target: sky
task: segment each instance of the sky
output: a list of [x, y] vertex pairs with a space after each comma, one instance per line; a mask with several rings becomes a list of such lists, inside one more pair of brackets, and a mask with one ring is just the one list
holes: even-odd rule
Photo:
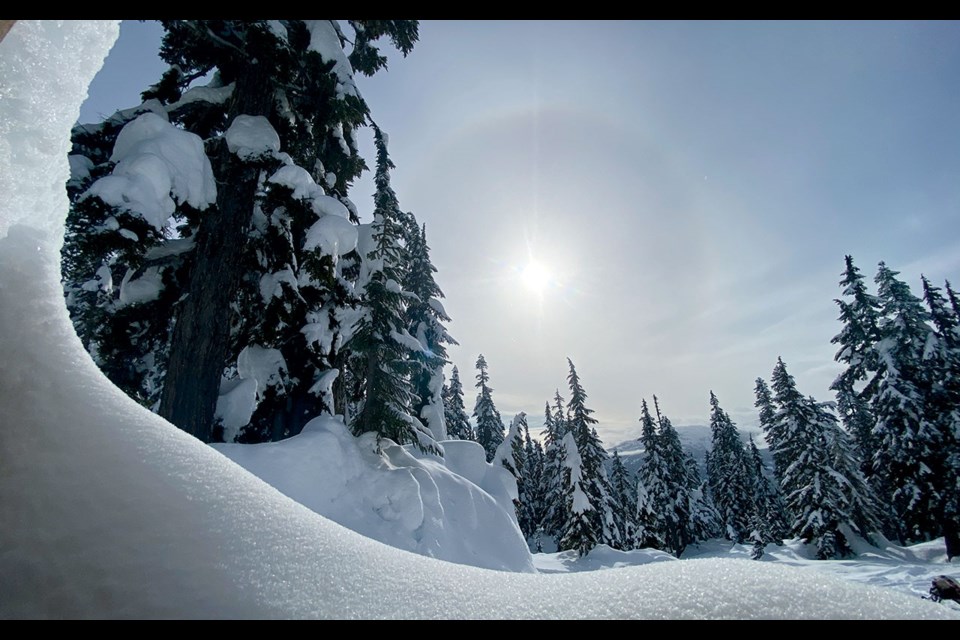
[[[844, 255], [850, 254], [871, 283], [882, 259], [919, 294], [921, 272], [937, 284], [960, 279], [960, 22], [556, 22], [423, 21], [419, 41], [407, 58], [391, 52], [388, 71], [357, 81], [376, 121], [390, 136], [392, 183], [402, 206], [424, 223], [456, 346], [449, 351], [465, 385], [468, 410], [474, 403], [474, 361], [483, 352], [498, 408], [507, 422], [522, 409], [534, 425], [557, 388], [567, 396], [568, 356], [575, 364], [606, 445], [638, 437], [640, 400], [655, 395], [676, 425], [707, 423], [711, 389], [738, 424], [755, 425], [754, 379], [769, 376], [779, 355], [803, 392], [827, 401], [838, 367], [830, 340], [840, 329], [836, 303]], [[80, 119], [86, 123], [139, 102], [138, 94], [166, 68], [155, 56], [161, 31], [156, 24], [123, 23], [119, 40], [91, 89]], [[350, 193], [365, 221], [371, 220], [373, 183], [368, 175]], [[547, 284], [532, 286], [526, 270], [531, 261], [539, 264]], [[364, 152], [372, 166], [373, 148], [368, 135]]]

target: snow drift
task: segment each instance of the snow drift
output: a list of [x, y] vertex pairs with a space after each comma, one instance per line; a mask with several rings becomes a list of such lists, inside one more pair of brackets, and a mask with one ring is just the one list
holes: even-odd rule
[[300, 434], [280, 442], [260, 444], [214, 444], [214, 448], [299, 503], [352, 530], [395, 547], [452, 562], [488, 568], [521, 572], [535, 572], [530, 553], [515, 519], [513, 503], [503, 490], [504, 484], [515, 482], [507, 469], [486, 463], [481, 444], [465, 441], [443, 441], [446, 459], [425, 455], [387, 440], [382, 442], [383, 455], [377, 455], [375, 434], [353, 437], [339, 418], [319, 417], [308, 423]]
[[398, 550], [352, 532], [293, 501], [218, 453], [128, 399], [101, 374], [84, 350], [69, 321], [59, 285], [59, 256], [67, 198], [69, 132], [86, 89], [117, 33], [116, 23], [19, 21], [0, 44], [0, 250], [0, 594], [0, 617], [684, 617], [955, 617], [944, 607], [908, 596], [783, 567], [733, 560], [694, 560], [556, 576], [505, 573], [449, 563]]

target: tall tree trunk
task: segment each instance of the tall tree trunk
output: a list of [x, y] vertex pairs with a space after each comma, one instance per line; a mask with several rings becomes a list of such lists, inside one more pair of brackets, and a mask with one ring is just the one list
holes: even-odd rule
[[[245, 251], [260, 168], [242, 161], [229, 151], [225, 142], [220, 140], [211, 162], [217, 182], [218, 191], [216, 207], [204, 213], [196, 236], [195, 261], [190, 277], [187, 296], [182, 302], [173, 330], [168, 367], [160, 402], [159, 415], [206, 443], [211, 440], [217, 399], [230, 337], [230, 305], [242, 275], [240, 255]], [[238, 78], [229, 115], [230, 123], [238, 115], [269, 115], [273, 90], [264, 64], [252, 64]]]

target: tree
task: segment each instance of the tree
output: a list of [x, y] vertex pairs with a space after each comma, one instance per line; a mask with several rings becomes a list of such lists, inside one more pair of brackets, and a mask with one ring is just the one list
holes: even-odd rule
[[444, 296], [432, 275], [437, 271], [430, 259], [426, 236], [426, 225], [419, 229], [413, 215], [409, 213], [406, 249], [407, 259], [406, 272], [402, 284], [407, 304], [406, 315], [408, 332], [417, 339], [422, 346], [414, 355], [418, 365], [412, 376], [415, 398], [413, 404], [413, 415], [421, 419], [438, 440], [446, 439], [448, 434], [442, 396], [443, 368], [448, 362], [445, 344], [458, 344], [447, 332], [443, 323], [451, 321], [440, 301]]
[[711, 390], [710, 394], [711, 414], [710, 423], [712, 435], [712, 447], [707, 459], [708, 480], [714, 504], [719, 513], [727, 538], [740, 544], [749, 536], [751, 521], [754, 515], [754, 497], [752, 493], [748, 466], [743, 445], [735, 425], [726, 412], [720, 407], [718, 399]]
[[640, 422], [642, 431], [640, 439], [644, 448], [644, 461], [638, 472], [636, 526], [634, 547], [663, 549], [666, 545], [667, 523], [666, 515], [670, 505], [669, 471], [660, 449], [655, 424], [644, 398], [642, 405]]
[[846, 255], [845, 268], [840, 284], [844, 298], [835, 300], [841, 310], [839, 319], [843, 324], [842, 331], [831, 339], [831, 344], [838, 344], [839, 348], [834, 359], [847, 366], [829, 387], [836, 393], [838, 411], [845, 427], [854, 437], [859, 457], [864, 461], [864, 472], [869, 475], [875, 447], [872, 435], [874, 420], [869, 403], [875, 388], [866, 384], [877, 367], [875, 346], [880, 340], [879, 329], [880, 305], [876, 297], [868, 293], [862, 274], [854, 264], [851, 255]]
[[924, 541], [941, 534], [938, 512], [943, 496], [936, 474], [937, 460], [945, 444], [937, 427], [931, 420], [926, 405], [932, 386], [930, 373], [924, 361], [924, 354], [932, 333], [927, 323], [929, 315], [894, 271], [881, 262], [876, 277], [881, 310], [879, 325], [880, 340], [874, 347], [877, 370], [871, 383], [875, 391], [872, 408], [876, 421], [873, 432], [875, 451], [872, 463], [874, 487], [891, 510], [895, 535], [903, 542]]
[[525, 501], [520, 522], [521, 529], [528, 538], [534, 537], [539, 546], [540, 541], [537, 535], [540, 528], [546, 512], [545, 497], [544, 468], [544, 451], [540, 443], [530, 438], [529, 427], [524, 420], [524, 469], [522, 473]]
[[567, 515], [557, 547], [561, 550], [576, 550], [579, 556], [583, 557], [600, 542], [597, 528], [595, 523], [596, 517], [595, 510], [583, 481], [583, 466], [573, 432], [568, 432], [561, 442], [564, 467], [563, 482], [564, 492], [563, 499]]
[[[524, 431], [527, 427], [526, 416], [525, 412], [519, 412], [512, 421], [507, 436], [499, 446], [492, 461], [495, 466], [502, 466], [508, 470], [515, 479], [517, 492], [513, 500], [518, 526], [522, 519], [529, 499], [525, 491], [526, 486], [523, 473], [526, 468], [526, 462], [525, 445], [523, 437]], [[528, 532], [521, 527], [526, 537]]]
[[636, 494], [635, 490], [636, 482], [630, 475], [623, 464], [618, 452], [614, 451], [610, 480], [611, 488], [611, 495], [614, 507], [613, 513], [616, 526], [621, 533], [620, 548], [627, 549], [631, 548], [635, 533]]
[[587, 396], [572, 361], [568, 358], [569, 371], [568, 380], [570, 391], [570, 399], [567, 409], [568, 433], [572, 434], [576, 443], [582, 466], [580, 482], [592, 506], [589, 514], [579, 516], [589, 520], [589, 524], [593, 527], [593, 538], [605, 544], [615, 547], [621, 546], [621, 533], [617, 528], [613, 512], [615, 507], [611, 494], [611, 489], [606, 472], [607, 455], [593, 425], [598, 421], [591, 415], [595, 412], [586, 406]]
[[488, 463], [492, 460], [497, 448], [504, 439], [504, 429], [502, 420], [491, 397], [493, 389], [488, 386], [489, 378], [487, 371], [487, 363], [481, 353], [476, 362], [476, 367], [478, 371], [476, 386], [479, 390], [473, 415], [476, 422], [476, 431], [477, 441], [484, 447]]
[[[351, 332], [343, 312], [357, 304], [347, 272], [362, 258], [345, 259], [356, 241], [356, 212], [346, 193], [365, 165], [356, 148], [355, 131], [368, 123], [369, 110], [353, 83], [353, 71], [371, 75], [386, 64], [373, 42], [385, 35], [406, 55], [418, 38], [415, 21], [350, 21], [354, 35], [350, 57], [339, 24], [332, 21], [193, 21], [165, 21], [161, 55], [171, 68], [143, 94], [144, 104], [99, 126], [77, 129], [74, 152], [79, 175], [65, 247], [65, 287], [78, 332], [106, 372], [139, 400], [205, 442], [217, 438], [216, 415], [225, 430], [254, 440], [275, 439], [298, 433], [307, 419], [324, 411], [336, 412], [333, 386], [346, 358], [340, 350]], [[208, 73], [213, 79], [206, 86], [192, 86]], [[171, 185], [152, 192], [146, 187], [166, 181]], [[112, 156], [103, 151], [123, 140]]]
[[786, 519], [782, 497], [776, 485], [767, 478], [766, 467], [751, 435], [747, 457], [751, 487], [749, 492], [754, 501], [753, 515], [749, 527], [749, 539], [754, 542], [756, 559], [761, 556], [765, 545], [772, 542], [780, 545], [789, 528]]
[[467, 440], [477, 440], [469, 421], [469, 417], [465, 410], [462, 384], [460, 380], [458, 368], [454, 365], [449, 385], [445, 385], [443, 396], [445, 415], [445, 422], [449, 438]]
[[542, 479], [544, 499], [544, 510], [541, 526], [545, 533], [557, 539], [562, 535], [561, 531], [566, 518], [566, 512], [564, 500], [564, 457], [562, 441], [566, 432], [562, 423], [558, 423], [556, 416], [562, 414], [563, 401], [557, 389], [555, 397], [558, 409], [557, 414], [552, 411], [549, 401], [545, 403], [545, 416], [544, 429], [541, 433], [544, 439], [544, 458]]
[[922, 276], [924, 300], [930, 312], [930, 319], [936, 331], [930, 336], [924, 350], [925, 367], [932, 383], [925, 403], [926, 419], [937, 431], [937, 438], [942, 445], [930, 461], [942, 498], [941, 504], [937, 505], [937, 517], [940, 522], [945, 539], [948, 559], [960, 555], [960, 460], [960, 320], [956, 313], [956, 297], [947, 281], [946, 286], [948, 296], [953, 308], [948, 308], [947, 303], [939, 289]]
[[868, 494], [858, 493], [866, 487], [859, 475], [859, 464], [853, 456], [835, 417], [829, 410], [831, 403], [818, 403], [811, 397], [802, 397], [782, 360], [778, 358], [772, 382], [777, 408], [774, 424], [781, 435], [778, 450], [787, 463], [781, 478], [781, 488], [791, 522], [790, 534], [816, 546], [818, 557], [823, 559], [843, 556], [849, 552], [849, 542], [844, 532], [846, 528], [862, 535], [868, 534], [874, 521], [871, 498]]

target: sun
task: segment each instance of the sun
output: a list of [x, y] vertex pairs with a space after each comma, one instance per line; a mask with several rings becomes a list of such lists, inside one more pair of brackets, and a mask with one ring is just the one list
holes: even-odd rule
[[521, 270], [520, 276], [523, 283], [529, 290], [538, 293], [542, 292], [549, 284], [551, 280], [551, 276], [545, 267], [541, 264], [532, 260]]

